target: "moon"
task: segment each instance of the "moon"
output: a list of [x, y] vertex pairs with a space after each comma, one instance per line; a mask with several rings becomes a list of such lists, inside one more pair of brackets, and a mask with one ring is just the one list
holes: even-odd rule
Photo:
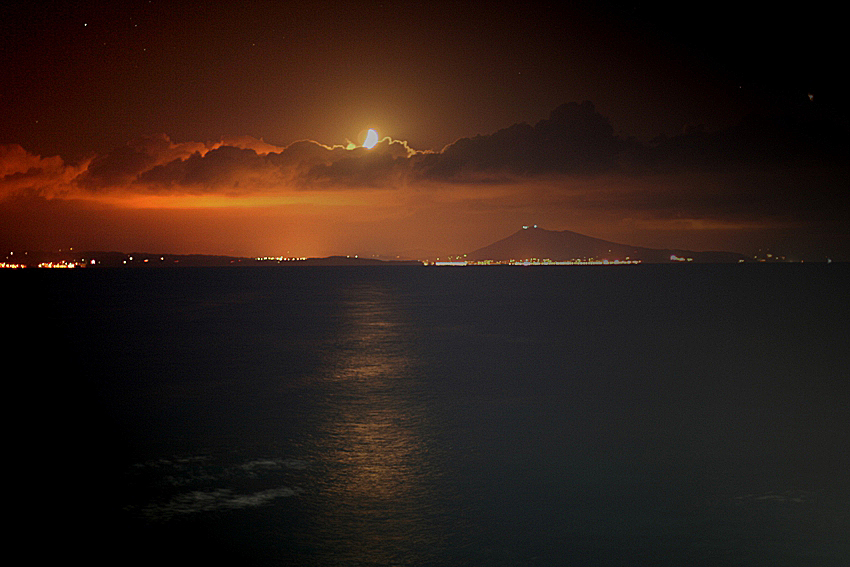
[[369, 129], [366, 136], [364, 143], [363, 142], [363, 147], [370, 149], [374, 147], [378, 142], [378, 133], [373, 129]]

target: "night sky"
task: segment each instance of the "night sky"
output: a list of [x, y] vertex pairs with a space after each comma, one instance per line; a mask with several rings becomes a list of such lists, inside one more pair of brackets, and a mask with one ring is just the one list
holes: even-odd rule
[[[419, 257], [469, 252], [531, 224], [642, 246], [752, 252], [766, 247], [795, 259], [850, 259], [848, 129], [844, 22], [833, 10], [812, 3], [758, 10], [736, 1], [670, 9], [666, 4], [595, 3], [331, 2], [143, 2], [24, 2], [0, 9], [0, 245], [9, 249], [81, 249], [258, 256], [351, 254]], [[382, 139], [372, 150], [362, 147], [369, 127]]]

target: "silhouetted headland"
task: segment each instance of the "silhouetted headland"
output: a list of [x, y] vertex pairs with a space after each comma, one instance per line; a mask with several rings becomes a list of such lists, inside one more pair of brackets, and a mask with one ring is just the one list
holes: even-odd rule
[[527, 225], [510, 236], [467, 254], [464, 260], [471, 262], [505, 262], [540, 261], [584, 263], [599, 262], [667, 263], [676, 262], [718, 263], [731, 263], [749, 261], [753, 259], [738, 253], [719, 251], [695, 251], [675, 249], [654, 249], [615, 243], [569, 231], [553, 231]]

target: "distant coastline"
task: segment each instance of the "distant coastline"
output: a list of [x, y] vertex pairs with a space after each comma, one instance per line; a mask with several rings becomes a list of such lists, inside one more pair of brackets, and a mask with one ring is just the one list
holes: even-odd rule
[[[334, 256], [318, 258], [257, 258], [194, 254], [190, 255], [122, 253], [118, 252], [85, 252], [78, 254], [55, 252], [27, 252], [13, 255], [0, 264], [0, 268], [32, 269], [37, 268], [121, 268], [144, 269], [225, 267], [241, 268], [284, 267], [362, 267], [423, 266], [450, 267], [501, 266], [604, 266], [650, 264], [687, 264], [732, 263], [728, 261], [707, 261], [691, 262], [679, 260], [670, 260], [665, 262], [632, 260], [618, 261], [577, 259], [572, 261], [557, 261], [533, 258], [518, 260], [491, 261], [469, 260], [385, 260], [344, 256]], [[739, 258], [736, 263], [790, 263], [790, 260], [775, 258]]]
[[321, 266], [404, 266], [423, 265], [423, 262], [416, 260], [386, 260], [353, 256], [332, 256], [320, 258], [257, 258], [217, 255], [189, 254], [190, 255], [89, 251], [77, 252], [70, 250], [57, 252], [31, 251], [8, 254], [0, 267], [15, 268], [105, 268], [114, 267], [143, 269], [152, 268], [211, 267]]
[[326, 257], [246, 257], [219, 255], [191, 254], [184, 255], [105, 251], [75, 251], [71, 248], [52, 252], [39, 251], [9, 252], [0, 263], [0, 268], [54, 268], [127, 267], [131, 268], [307, 266], [470, 266], [496, 265], [529, 266], [582, 265], [618, 265], [639, 264], [791, 262], [796, 261], [781, 254], [766, 252], [753, 256], [727, 251], [695, 251], [679, 249], [655, 249], [612, 242], [569, 231], [551, 231], [535, 226], [524, 226], [512, 235], [469, 253], [424, 259], [385, 259], [381, 257], [368, 257], [335, 255]]

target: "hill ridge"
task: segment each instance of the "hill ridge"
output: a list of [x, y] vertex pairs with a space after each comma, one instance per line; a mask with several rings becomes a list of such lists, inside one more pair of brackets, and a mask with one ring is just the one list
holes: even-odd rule
[[589, 236], [568, 230], [558, 231], [546, 230], [535, 225], [523, 227], [511, 235], [467, 254], [465, 258], [469, 261], [492, 261], [496, 262], [519, 261], [534, 259], [557, 261], [585, 261], [594, 260], [623, 261], [627, 260], [651, 263], [690, 262], [713, 263], [747, 261], [748, 257], [738, 253], [722, 251], [695, 251], [680, 249], [656, 249], [617, 243]]

